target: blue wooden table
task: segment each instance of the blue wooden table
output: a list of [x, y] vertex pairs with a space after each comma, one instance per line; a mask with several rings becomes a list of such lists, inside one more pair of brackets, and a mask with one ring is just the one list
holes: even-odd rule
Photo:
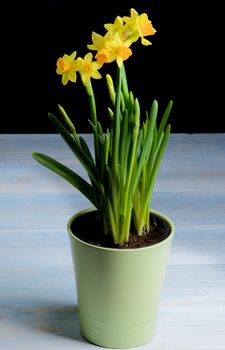
[[[42, 166], [31, 158], [32, 151], [36, 151], [46, 153], [76, 170], [79, 174], [86, 176], [81, 167], [58, 134], [2, 135], [0, 140], [0, 350], [66, 350], [83, 349], [88, 350], [100, 348], [87, 342], [80, 336], [75, 283], [66, 225], [69, 218], [77, 211], [90, 205], [87, 199], [58, 176]], [[225, 134], [172, 134], [159, 171], [151, 206], [171, 217], [175, 224], [176, 230], [162, 295], [159, 315], [157, 336], [152, 342], [138, 349], [153, 350], [225, 350]], [[88, 143], [92, 146], [92, 135], [84, 135]]]

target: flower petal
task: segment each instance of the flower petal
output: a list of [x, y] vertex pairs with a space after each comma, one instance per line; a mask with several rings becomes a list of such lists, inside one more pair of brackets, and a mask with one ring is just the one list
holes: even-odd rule
[[97, 71], [93, 71], [91, 75], [92, 78], [97, 79], [101, 79], [102, 78], [101, 74]]
[[146, 39], [142, 37], [141, 39], [141, 43], [145, 46], [152, 45], [152, 43]]

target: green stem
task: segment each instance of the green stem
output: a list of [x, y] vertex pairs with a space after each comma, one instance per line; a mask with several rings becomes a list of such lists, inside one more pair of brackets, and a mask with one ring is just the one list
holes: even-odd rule
[[131, 186], [132, 182], [132, 177], [134, 170], [136, 157], [137, 155], [137, 149], [139, 132], [140, 126], [140, 109], [139, 104], [137, 99], [136, 98], [134, 105], [134, 118], [131, 133], [132, 131], [132, 148], [128, 166], [129, 166], [128, 173], [126, 180], [124, 195], [124, 199], [122, 211], [125, 216], [127, 216], [124, 221], [124, 225], [121, 231], [126, 233], [126, 239], [128, 239], [127, 233], [128, 227], [127, 228], [128, 220], [130, 223], [130, 214], [129, 214], [132, 207], [132, 199], [133, 193], [134, 188]]
[[125, 66], [123, 65], [121, 66], [122, 84], [122, 91], [124, 95], [125, 99], [126, 106], [128, 104], [129, 98], [129, 92], [127, 80], [126, 75]]
[[97, 113], [95, 99], [94, 92], [92, 87], [91, 80], [86, 84], [84, 84], [88, 97], [89, 101], [91, 114], [92, 118], [92, 122], [95, 128], [94, 129], [94, 146], [96, 163], [98, 166], [99, 156], [99, 146], [97, 128]]
[[133, 207], [132, 204], [132, 196], [133, 195], [129, 194], [128, 205], [126, 209], [126, 221], [125, 219], [126, 224], [125, 227], [123, 241], [124, 239], [127, 243], [129, 240], [130, 228], [131, 224], [132, 208]]
[[142, 224], [144, 221], [144, 215], [146, 215], [146, 210], [149, 210], [149, 205], [151, 201], [152, 194], [155, 181], [158, 171], [164, 152], [170, 133], [170, 129], [171, 129], [170, 125], [168, 125], [165, 131], [163, 139], [159, 150], [156, 156], [156, 157], [152, 170], [148, 187], [148, 190], [145, 197], [145, 201], [142, 208], [143, 214], [141, 220]]
[[121, 69], [122, 68], [118, 67], [117, 74], [116, 97], [115, 108], [114, 113], [113, 132], [113, 144], [112, 153], [113, 169], [114, 175], [117, 176], [118, 172], [118, 157], [119, 149], [120, 129], [120, 101], [121, 81]]
[[106, 201], [107, 209], [109, 224], [108, 223], [109, 232], [112, 234], [114, 242], [117, 243], [119, 242], [118, 230], [117, 229], [115, 220], [115, 216], [112, 208], [111, 203], [108, 197], [107, 197]]
[[116, 96], [114, 114], [113, 126], [112, 145], [112, 198], [113, 208], [115, 220], [116, 229], [117, 229], [119, 233], [119, 219], [118, 200], [119, 196], [118, 185], [118, 165], [119, 151], [120, 129], [121, 118], [120, 115], [120, 102], [121, 80], [121, 70], [118, 66], [117, 73]]

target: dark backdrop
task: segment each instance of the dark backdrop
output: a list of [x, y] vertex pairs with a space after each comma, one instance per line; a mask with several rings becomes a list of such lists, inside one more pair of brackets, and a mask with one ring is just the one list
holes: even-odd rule
[[[219, 1], [175, 0], [100, 1], [42, 0], [24, 0], [9, 4], [10, 8], [5, 11], [6, 23], [2, 32], [2, 45], [4, 49], [1, 66], [3, 92], [0, 133], [56, 133], [47, 116], [47, 112], [56, 112], [57, 103], [61, 103], [75, 122], [78, 132], [90, 132], [87, 98], [81, 84], [68, 84], [65, 88], [61, 84], [61, 78], [55, 72], [57, 58], [65, 53], [69, 54], [76, 50], [81, 57], [87, 50], [85, 45], [91, 42], [91, 31], [104, 34], [103, 23], [112, 22], [117, 15], [129, 15], [131, 6], [141, 13], [146, 11], [158, 33], [149, 38], [153, 44], [150, 48], [137, 43], [133, 47], [133, 55], [126, 63], [130, 88], [139, 99], [143, 110], [148, 110], [153, 99], [158, 99], [161, 112], [171, 98], [174, 102], [171, 118], [172, 132], [225, 132], [225, 120], [223, 110], [223, 71], [221, 61], [223, 41], [220, 37], [221, 29]], [[105, 128], [107, 125], [107, 113], [108, 99], [104, 78], [99, 81], [93, 81], [99, 113], [99, 117]], [[104, 66], [101, 72], [114, 74], [115, 64]]]

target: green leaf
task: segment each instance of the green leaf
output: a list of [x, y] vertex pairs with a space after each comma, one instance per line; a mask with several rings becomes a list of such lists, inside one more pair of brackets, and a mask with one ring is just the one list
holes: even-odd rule
[[147, 169], [147, 173], [149, 178], [151, 176], [152, 168], [154, 164], [155, 159], [158, 151], [157, 146], [157, 129], [155, 124], [153, 132], [153, 141], [151, 147], [151, 151], [148, 158]]
[[47, 168], [59, 175], [71, 184], [76, 188], [88, 199], [93, 203], [93, 205], [97, 207], [97, 204], [94, 197], [93, 192], [92, 186], [85, 180], [66, 166], [52, 158], [46, 155], [41, 153], [33, 152], [32, 155], [34, 159]]
[[124, 174], [125, 172], [126, 164], [125, 160], [126, 158], [128, 139], [128, 125], [129, 121], [128, 116], [128, 112], [129, 111], [125, 110], [122, 116], [121, 125], [120, 146], [119, 144], [119, 161], [121, 165], [124, 169]]
[[79, 138], [80, 144], [82, 148], [85, 152], [88, 157], [90, 158], [91, 162], [95, 163], [94, 162], [94, 161], [90, 150], [85, 140], [81, 135]]
[[134, 191], [139, 180], [144, 163], [146, 162], [151, 151], [151, 149], [153, 141], [153, 136], [154, 128], [156, 121], [158, 108], [158, 104], [156, 100], [155, 100], [152, 105], [150, 117], [150, 121], [148, 122], [146, 134], [139, 159], [136, 175], [135, 174], [134, 178], [132, 186]]
[[167, 125], [162, 141], [159, 149], [153, 166], [151, 175], [148, 188], [149, 188], [148, 192], [146, 196], [146, 201], [144, 207], [146, 210], [149, 201], [150, 201], [151, 194], [152, 192], [156, 177], [157, 176], [161, 161], [164, 154], [165, 148], [167, 144], [171, 129], [171, 125]]
[[84, 167], [89, 175], [99, 187], [101, 190], [101, 181], [100, 176], [94, 163], [90, 159], [89, 157], [76, 141], [58, 120], [56, 117], [49, 113], [49, 117], [56, 129], [61, 135], [66, 143], [70, 148]]
[[109, 130], [105, 135], [105, 165], [109, 164], [108, 163], [109, 154], [110, 144], [110, 135]]
[[117, 76], [116, 93], [116, 97], [114, 109], [113, 131], [112, 134], [112, 166], [113, 178], [115, 179], [117, 176], [118, 168], [119, 148], [119, 144], [121, 128], [121, 120], [120, 101], [121, 81], [121, 68], [117, 66]]
[[167, 106], [164, 112], [163, 117], [160, 124], [158, 131], [158, 141], [161, 141], [162, 134], [164, 131], [168, 118], [170, 114], [171, 108], [172, 110], [173, 101], [170, 101]]

